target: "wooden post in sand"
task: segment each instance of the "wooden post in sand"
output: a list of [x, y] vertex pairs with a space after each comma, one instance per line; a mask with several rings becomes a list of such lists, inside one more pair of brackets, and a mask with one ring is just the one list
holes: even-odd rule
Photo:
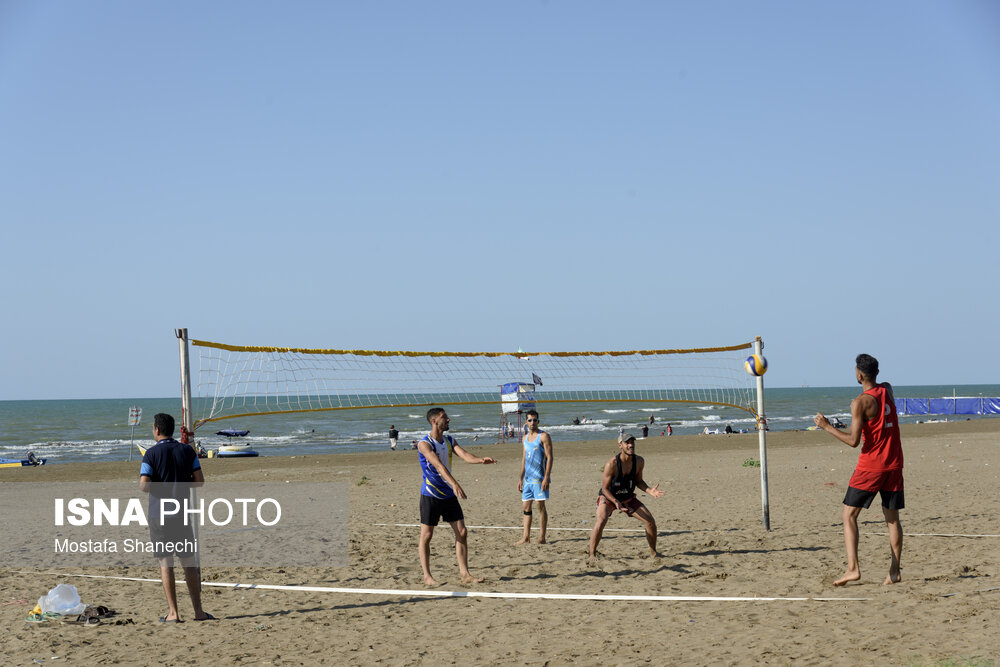
[[[766, 440], [766, 423], [764, 399], [764, 392], [763, 375], [758, 375], [756, 379], [757, 389], [757, 402], [759, 449], [761, 476], [762, 517], [764, 529], [770, 531], [768, 482], [767, 475]], [[762, 356], [763, 345], [761, 337], [757, 336], [754, 343], [754, 354]]]
[[[184, 328], [174, 330], [179, 342], [182, 403], [182, 407], [181, 424], [187, 431], [193, 435], [193, 421], [191, 409], [190, 363], [188, 344], [188, 330]], [[192, 447], [195, 446], [192, 438]]]

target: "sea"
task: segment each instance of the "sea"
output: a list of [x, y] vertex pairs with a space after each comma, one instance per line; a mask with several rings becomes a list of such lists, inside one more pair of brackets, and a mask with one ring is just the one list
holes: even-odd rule
[[[180, 398], [135, 398], [127, 399], [27, 400], [0, 401], [0, 458], [21, 459], [29, 452], [47, 460], [47, 465], [83, 462], [140, 460], [136, 446], [152, 446], [152, 416], [161, 411], [180, 417]], [[403, 407], [260, 416], [207, 423], [196, 431], [196, 439], [206, 450], [227, 444], [249, 444], [262, 456], [288, 456], [389, 450], [388, 431], [393, 424], [400, 433], [398, 448], [405, 449], [428, 432], [424, 408]], [[542, 429], [549, 432], [554, 442], [601, 440], [616, 441], [620, 428], [639, 437], [644, 423], [652, 436], [660, 436], [669, 422], [675, 435], [686, 435], [723, 430], [729, 424], [735, 431], [754, 430], [754, 417], [745, 411], [720, 406], [671, 403], [646, 404], [538, 403]], [[849, 424], [851, 400], [859, 393], [859, 387], [827, 387], [771, 388], [765, 389], [765, 411], [769, 431], [801, 431], [813, 425], [812, 416], [818, 411]], [[451, 433], [463, 446], [489, 445], [500, 441], [503, 421], [499, 404], [445, 406], [451, 419]], [[943, 385], [939, 386], [894, 386], [896, 398], [1000, 397], [1000, 385]], [[992, 418], [960, 415], [901, 416], [901, 423]], [[234, 439], [215, 434], [220, 429], [249, 430], [248, 436]], [[142, 408], [142, 422], [136, 427], [128, 426], [131, 407]], [[194, 398], [194, 414], [197, 419], [208, 402]], [[507, 418], [516, 423], [515, 414]]]

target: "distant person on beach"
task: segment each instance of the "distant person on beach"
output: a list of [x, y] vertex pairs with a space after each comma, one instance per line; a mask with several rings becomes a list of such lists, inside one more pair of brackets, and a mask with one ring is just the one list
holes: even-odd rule
[[619, 510], [630, 516], [634, 516], [643, 523], [651, 557], [656, 557], [657, 530], [654, 518], [644, 504], [636, 498], [635, 489], [637, 488], [656, 498], [662, 497], [665, 492], [659, 489], [657, 485], [651, 487], [643, 480], [644, 459], [635, 454], [635, 437], [631, 434], [625, 433], [618, 441], [619, 453], [607, 462], [604, 468], [601, 488], [598, 495], [595, 525], [590, 537], [589, 554], [591, 559], [595, 558], [605, 525], [613, 512]]
[[396, 448], [397, 442], [399, 435], [398, 429], [397, 431], [394, 425], [391, 425], [389, 431], [388, 436], [389, 434], [390, 448], [394, 451]]
[[428, 411], [426, 417], [431, 427], [430, 432], [417, 443], [423, 482], [421, 486], [419, 556], [425, 584], [433, 586], [439, 584], [431, 575], [429, 563], [431, 538], [440, 518], [449, 523], [454, 531], [456, 555], [462, 583], [481, 583], [484, 579], [472, 577], [468, 568], [467, 543], [467, 529], [464, 522], [464, 515], [458, 499], [467, 499], [466, 494], [449, 470], [453, 452], [468, 463], [481, 464], [495, 464], [496, 460], [489, 457], [476, 457], [461, 447], [447, 432], [450, 426], [450, 420], [443, 408], [435, 407]]
[[672, 425], [668, 423], [667, 428], [667, 436], [672, 436], [673, 432]]
[[548, 499], [553, 459], [552, 443], [549, 434], [539, 430], [539, 414], [534, 409], [526, 412], [526, 423], [528, 430], [522, 441], [523, 449], [518, 488], [522, 495], [523, 529], [522, 539], [514, 544], [525, 544], [529, 542], [532, 519], [532, 502], [537, 503], [540, 517], [538, 544], [546, 543], [547, 516], [546, 503]]
[[649, 422], [650, 425], [652, 425], [655, 423], [655, 419], [654, 415], [650, 415]]
[[847, 562], [847, 570], [841, 578], [833, 582], [837, 587], [862, 578], [858, 557], [858, 543], [859, 537], [857, 519], [862, 509], [869, 507], [876, 494], [881, 496], [883, 514], [889, 531], [890, 565], [884, 584], [892, 584], [901, 581], [900, 564], [903, 541], [902, 527], [899, 518], [899, 510], [904, 509], [903, 455], [897, 414], [891, 384], [875, 382], [879, 371], [878, 361], [870, 355], [861, 354], [856, 357], [855, 376], [864, 391], [851, 402], [851, 427], [846, 433], [836, 429], [823, 414], [817, 413], [814, 418], [815, 424], [852, 448], [863, 442], [861, 452], [845, 496], [842, 514]]
[[641, 431], [642, 433], [642, 438], [647, 438], [649, 429], [648, 430], [648, 425], [644, 424], [643, 423]]
[[731, 426], [730, 424], [727, 424], [725, 428], [725, 432], [726, 434], [730, 434], [734, 433], [734, 431]]
[[162, 623], [181, 623], [177, 605], [173, 555], [178, 555], [185, 574], [185, 581], [192, 603], [195, 621], [215, 620], [202, 609], [200, 569], [195, 556], [190, 549], [182, 548], [175, 551], [168, 551], [161, 548], [164, 544], [194, 544], [194, 537], [191, 525], [184, 525], [182, 521], [173, 522], [161, 520], [159, 509], [154, 500], [156, 492], [163, 492], [158, 485], [176, 485], [182, 489], [183, 497], [177, 500], [186, 500], [189, 488], [204, 485], [204, 476], [195, 449], [173, 439], [175, 420], [170, 414], [160, 413], [154, 416], [153, 434], [156, 444], [145, 451], [140, 468], [139, 486], [141, 491], [150, 494], [149, 527], [151, 542], [155, 545], [154, 554], [159, 563], [161, 580], [168, 604], [168, 613], [158, 619]]

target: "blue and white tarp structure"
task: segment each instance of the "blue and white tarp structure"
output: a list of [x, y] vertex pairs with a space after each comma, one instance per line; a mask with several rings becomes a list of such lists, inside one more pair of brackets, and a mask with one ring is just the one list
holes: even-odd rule
[[1000, 414], [1000, 398], [994, 397], [947, 397], [943, 398], [895, 398], [896, 409], [899, 414], [914, 415], [983, 415]]
[[501, 385], [501, 398], [502, 414], [508, 414], [521, 412], [535, 408], [534, 384], [518, 382], [512, 382]]

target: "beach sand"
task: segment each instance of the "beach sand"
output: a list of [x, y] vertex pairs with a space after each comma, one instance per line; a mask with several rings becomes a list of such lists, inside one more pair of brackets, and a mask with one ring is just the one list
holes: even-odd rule
[[[432, 543], [432, 568], [442, 591], [726, 597], [803, 597], [801, 601], [566, 600], [448, 597], [238, 589], [205, 586], [204, 605], [219, 621], [193, 624], [185, 587], [179, 585], [179, 605], [186, 624], [165, 626], [156, 622], [166, 609], [156, 567], [69, 569], [56, 573], [0, 568], [0, 615], [6, 628], [2, 651], [5, 664], [416, 664], [750, 664], [893, 665], [933, 664], [941, 659], [1000, 658], [1000, 419], [904, 426], [906, 508], [901, 514], [905, 535], [901, 584], [882, 586], [888, 565], [888, 544], [878, 500], [860, 516], [862, 581], [840, 589], [830, 585], [846, 568], [840, 517], [843, 495], [858, 453], [822, 432], [779, 432], [768, 434], [771, 531], [762, 529], [759, 470], [743, 463], [759, 457], [756, 434], [641, 439], [636, 451], [646, 459], [646, 479], [667, 491], [662, 499], [639, 494], [658, 520], [660, 559], [650, 560], [639, 521], [616, 513], [609, 522], [597, 564], [587, 563], [586, 552], [602, 465], [616, 452], [615, 442], [556, 443], [548, 544], [512, 545], [520, 537], [519, 445], [468, 446], [468, 450], [500, 459], [498, 466], [469, 465], [455, 459], [454, 473], [470, 497], [463, 504], [467, 522], [470, 527], [470, 568], [487, 582], [466, 587], [460, 584], [448, 525], [439, 526]], [[205, 568], [205, 581], [425, 591], [416, 552], [418, 529], [418, 512], [418, 470], [413, 450], [382, 453], [203, 461], [208, 481], [350, 481], [350, 566], [339, 568]], [[23, 619], [40, 595], [63, 582], [76, 585], [84, 602], [112, 607], [135, 624], [82, 627], [55, 623], [29, 624]], [[104, 463], [0, 470], [0, 482], [129, 480], [137, 477], [137, 464]], [[73, 574], [150, 578], [154, 583], [81, 578]], [[5, 508], [3, 523], [17, 521], [17, 508]]]

